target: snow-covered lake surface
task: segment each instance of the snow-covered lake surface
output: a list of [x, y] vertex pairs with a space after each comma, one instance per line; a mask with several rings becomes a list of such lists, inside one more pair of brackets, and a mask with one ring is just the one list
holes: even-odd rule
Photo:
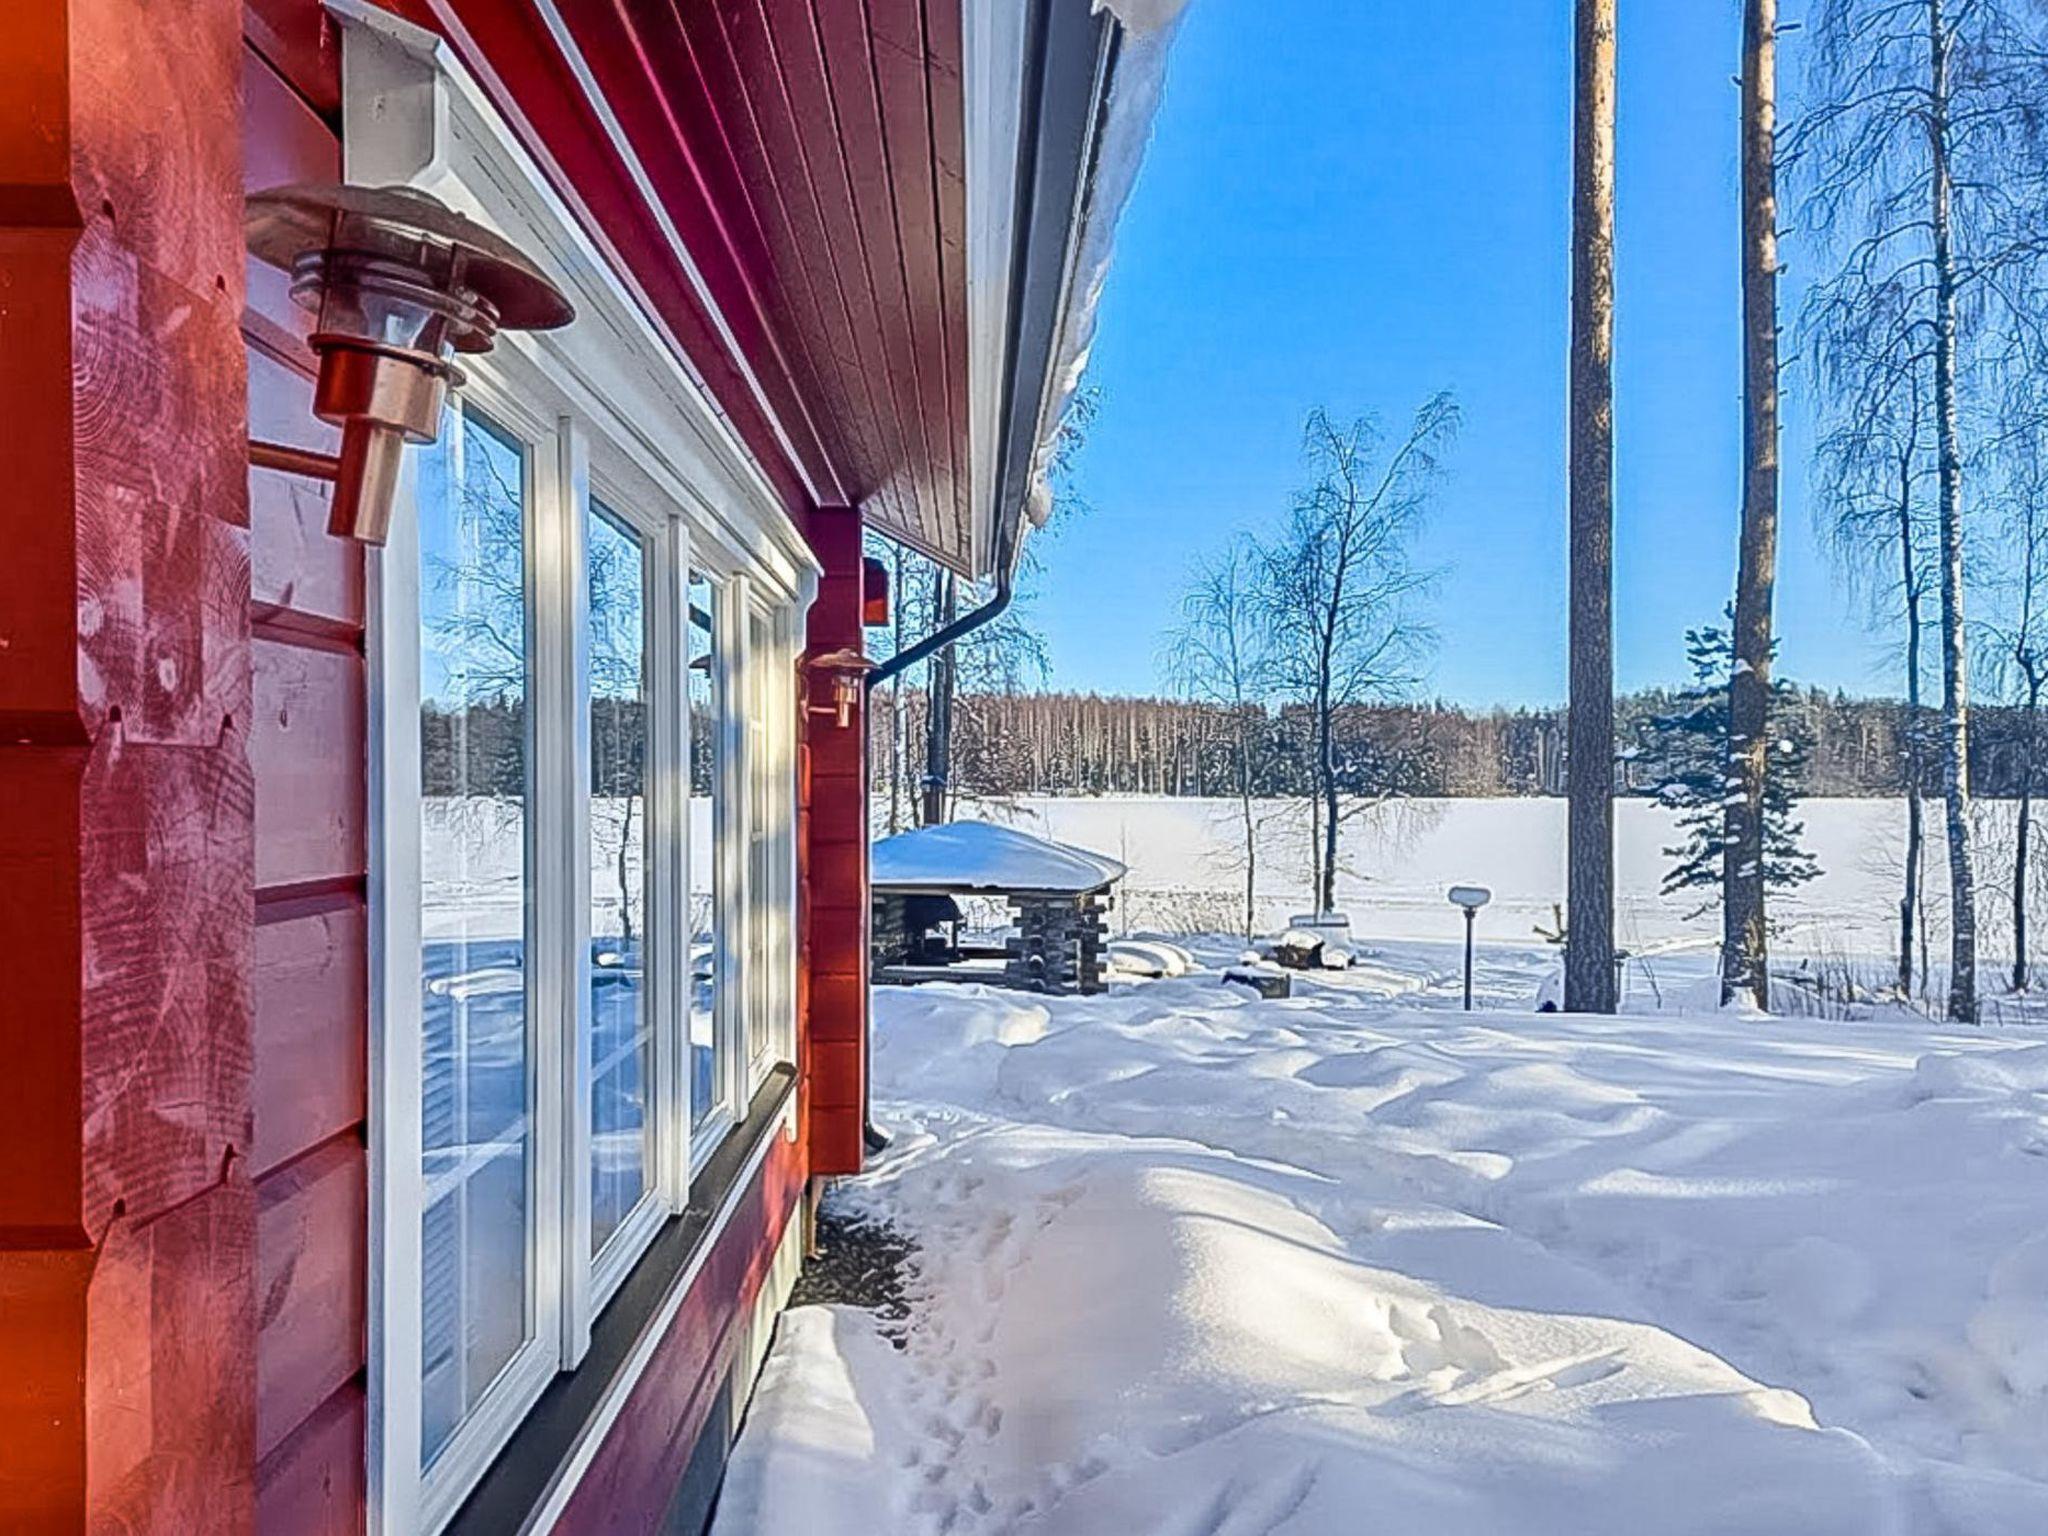
[[951, 1533], [955, 1536], [1578, 1536], [1716, 1532], [1723, 1536], [2037, 1536], [2048, 1529], [2048, 1032], [2016, 1028], [1959, 1032], [1903, 1017], [1852, 1024], [1683, 1012], [1602, 1020], [1523, 1012], [1542, 952], [1491, 951], [1480, 977], [1485, 1012], [1458, 1013], [1453, 948], [1364, 939], [1365, 963], [1266, 1002], [1210, 971], [1058, 1001], [963, 985], [877, 991], [877, 1111], [896, 1143], [839, 1196], [895, 1223], [918, 1245], [912, 1315], [896, 1349], [863, 1311], [807, 1307], [786, 1316], [731, 1466], [716, 1536]]
[[[1481, 936], [1526, 943], [1564, 897], [1565, 807], [1557, 798], [1402, 800], [1361, 812], [1342, 827], [1337, 895], [1361, 931], [1385, 937], [1454, 937], [1459, 918], [1443, 899], [1448, 885], [1468, 881], [1491, 886], [1496, 898], [1482, 920]], [[1243, 827], [1234, 801], [1152, 797], [1030, 797], [962, 810], [1118, 859], [1131, 867], [1123, 888], [1132, 925], [1169, 928], [1225, 927], [1241, 912]], [[1798, 811], [1824, 874], [1809, 885], [1774, 899], [1773, 909], [1793, 947], [1884, 955], [1893, 950], [1905, 822], [1903, 801], [1876, 799], [1812, 799]], [[1698, 916], [1699, 894], [1659, 895], [1659, 884], [1673, 861], [1662, 850], [1682, 840], [1674, 814], [1648, 800], [1624, 799], [1616, 804], [1617, 932], [1621, 943], [1640, 946], [1718, 934], [1718, 910]], [[1311, 904], [1306, 815], [1297, 802], [1256, 802], [1260, 833], [1259, 928], [1270, 933]], [[2000, 806], [1989, 805], [1979, 878], [1986, 944], [2002, 943], [2004, 916], [1995, 893], [2006, 883], [1994, 833]], [[1944, 881], [1938, 803], [1929, 807], [1928, 883], [1938, 903]]]

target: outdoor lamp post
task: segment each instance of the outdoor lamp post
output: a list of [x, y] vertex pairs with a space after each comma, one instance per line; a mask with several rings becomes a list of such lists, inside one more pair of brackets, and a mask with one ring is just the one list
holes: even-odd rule
[[405, 188], [301, 183], [254, 194], [246, 202], [246, 238], [251, 254], [292, 274], [292, 298], [318, 316], [310, 344], [320, 361], [313, 412], [343, 431], [338, 457], [252, 441], [252, 464], [334, 481], [329, 533], [373, 544], [385, 543], [404, 445], [435, 440], [448, 388], [463, 381], [453, 355], [487, 353], [500, 329], [551, 329], [571, 322], [575, 311], [563, 293], [514, 245], [428, 194]]
[[1471, 1011], [1473, 1004], [1473, 984], [1474, 926], [1478, 910], [1491, 900], [1490, 888], [1476, 885], [1460, 885], [1449, 888], [1448, 901], [1462, 909], [1465, 921], [1463, 1005], [1465, 1011]]

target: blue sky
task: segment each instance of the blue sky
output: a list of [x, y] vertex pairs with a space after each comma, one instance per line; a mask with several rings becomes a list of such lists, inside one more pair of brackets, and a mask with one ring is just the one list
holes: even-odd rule
[[[1149, 159], [1123, 224], [1092, 365], [1103, 404], [1074, 487], [1089, 505], [1043, 543], [1035, 613], [1051, 644], [1053, 687], [1150, 692], [1191, 554], [1279, 518], [1299, 480], [1298, 430], [1312, 405], [1403, 420], [1430, 390], [1453, 389], [1465, 422], [1422, 552], [1447, 570], [1433, 613], [1441, 642], [1429, 692], [1473, 704], [1553, 702], [1564, 697], [1564, 500], [1571, 8], [1567, 0], [1464, 0], [1432, 5], [1333, 4], [1328, 0], [1191, 0]], [[1732, 588], [1741, 442], [1735, 183], [1738, 0], [1652, 0], [1623, 7], [1619, 40], [1616, 588], [1618, 685], [1624, 689], [1683, 676], [1683, 628], [1716, 619]], [[1780, 669], [1790, 677], [1858, 691], [1894, 691], [1885, 655], [1838, 586], [1812, 529], [1804, 491], [1809, 448], [1796, 371], [1789, 374], [1779, 601]], [[1784, 320], [1791, 327], [1803, 250], [1788, 242]], [[1795, 49], [1780, 61], [1788, 95], [1798, 83]]]

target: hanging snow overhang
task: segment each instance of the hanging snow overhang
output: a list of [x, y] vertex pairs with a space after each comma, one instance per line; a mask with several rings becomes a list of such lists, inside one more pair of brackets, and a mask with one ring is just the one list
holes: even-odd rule
[[970, 243], [967, 261], [970, 393], [971, 543], [965, 552], [926, 550], [964, 574], [982, 579], [1014, 567], [1028, 529], [1044, 524], [1053, 507], [1048, 478], [1059, 429], [1085, 368], [1116, 227], [1149, 137], [1168, 49], [1185, 0], [967, 0], [966, 122]]

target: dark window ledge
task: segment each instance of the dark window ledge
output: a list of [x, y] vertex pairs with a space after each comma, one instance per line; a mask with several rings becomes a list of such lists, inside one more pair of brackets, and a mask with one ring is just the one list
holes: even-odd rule
[[589, 1349], [575, 1370], [561, 1373], [548, 1387], [444, 1531], [444, 1536], [501, 1536], [521, 1530], [553, 1488], [675, 1284], [718, 1236], [716, 1221], [744, 1175], [755, 1168], [754, 1154], [765, 1137], [773, 1135], [796, 1083], [792, 1067], [777, 1065], [754, 1096], [742, 1121], [726, 1134], [693, 1178], [686, 1208], [667, 1222], [593, 1323]]

